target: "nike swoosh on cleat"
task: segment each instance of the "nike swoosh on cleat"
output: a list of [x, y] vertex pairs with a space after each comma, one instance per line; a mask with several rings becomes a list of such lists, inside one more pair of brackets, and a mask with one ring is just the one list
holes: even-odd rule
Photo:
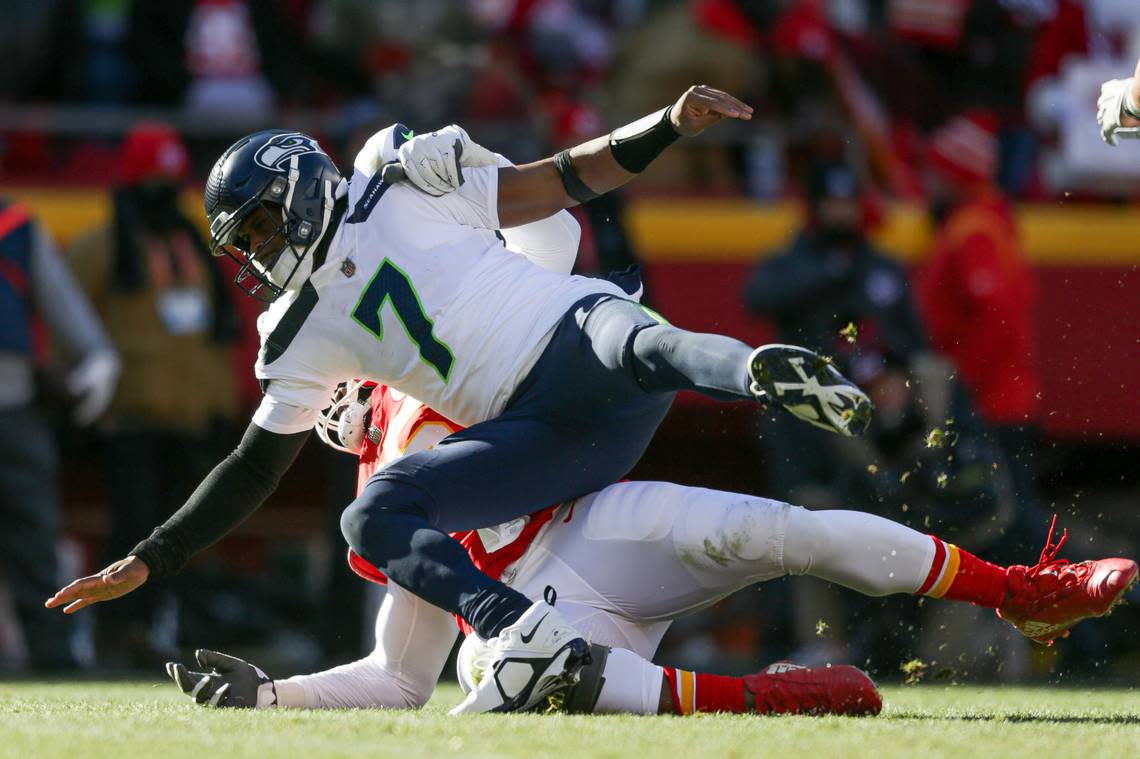
[[410, 129], [409, 131], [401, 133], [401, 136], [406, 140], [411, 140], [414, 136], [414, 131]]
[[533, 638], [537, 630], [548, 615], [549, 614], [544, 614], [544, 616], [534, 625], [529, 634], [523, 634], [519, 637], [523, 643], [528, 644]]

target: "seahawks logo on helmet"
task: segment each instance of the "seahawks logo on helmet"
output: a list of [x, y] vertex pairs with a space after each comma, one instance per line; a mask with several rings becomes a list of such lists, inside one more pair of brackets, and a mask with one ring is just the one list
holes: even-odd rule
[[298, 132], [293, 132], [274, 136], [256, 151], [253, 162], [263, 167], [275, 171], [284, 171], [289, 160], [292, 156], [324, 152], [313, 138]]

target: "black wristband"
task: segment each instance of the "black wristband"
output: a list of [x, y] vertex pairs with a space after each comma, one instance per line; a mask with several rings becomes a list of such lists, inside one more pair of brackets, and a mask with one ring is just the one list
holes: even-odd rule
[[568, 196], [580, 203], [585, 203], [600, 196], [592, 190], [582, 181], [572, 163], [569, 149], [559, 152], [554, 158], [554, 164], [559, 174], [563, 186]]
[[621, 167], [632, 173], [641, 173], [652, 161], [681, 136], [676, 130], [670, 119], [671, 105], [641, 119], [612, 131], [609, 141], [612, 155]]

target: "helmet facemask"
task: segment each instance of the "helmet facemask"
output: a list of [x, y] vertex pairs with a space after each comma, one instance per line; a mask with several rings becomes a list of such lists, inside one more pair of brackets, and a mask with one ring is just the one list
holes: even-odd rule
[[288, 176], [279, 175], [272, 178], [256, 193], [231, 213], [220, 212], [211, 224], [211, 252], [215, 255], [226, 255], [240, 265], [233, 282], [245, 293], [262, 302], [273, 302], [295, 283], [303, 283], [311, 272], [312, 258], [309, 254], [327, 231], [333, 206], [332, 187], [328, 180], [323, 180], [323, 218], [319, 229], [310, 221], [298, 218], [290, 209], [297, 183], [297, 157], [293, 156]]
[[355, 455], [360, 455], [370, 425], [372, 385], [357, 379], [339, 385], [334, 395], [332, 405], [320, 413], [315, 429], [320, 440], [336, 450]]

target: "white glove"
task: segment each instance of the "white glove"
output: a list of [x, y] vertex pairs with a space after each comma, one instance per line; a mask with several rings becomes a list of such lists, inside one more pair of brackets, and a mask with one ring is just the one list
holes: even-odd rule
[[417, 136], [406, 142], [399, 148], [398, 158], [408, 180], [418, 189], [432, 196], [440, 196], [457, 190], [464, 181], [461, 171], [462, 166], [472, 168], [497, 165], [498, 161], [496, 154], [471, 140], [464, 129], [456, 125], [451, 125], [434, 132]]
[[82, 426], [87, 426], [100, 417], [106, 410], [113, 398], [121, 368], [121, 364], [117, 354], [111, 351], [99, 351], [87, 358], [71, 371], [66, 380], [66, 388], [77, 400], [74, 412], [74, 420]]
[[1101, 129], [1102, 137], [1107, 144], [1115, 146], [1117, 138], [1116, 131], [1122, 127], [1120, 121], [1126, 99], [1133, 83], [1133, 78], [1121, 79], [1109, 80], [1102, 85], [1098, 105], [1097, 119]]

